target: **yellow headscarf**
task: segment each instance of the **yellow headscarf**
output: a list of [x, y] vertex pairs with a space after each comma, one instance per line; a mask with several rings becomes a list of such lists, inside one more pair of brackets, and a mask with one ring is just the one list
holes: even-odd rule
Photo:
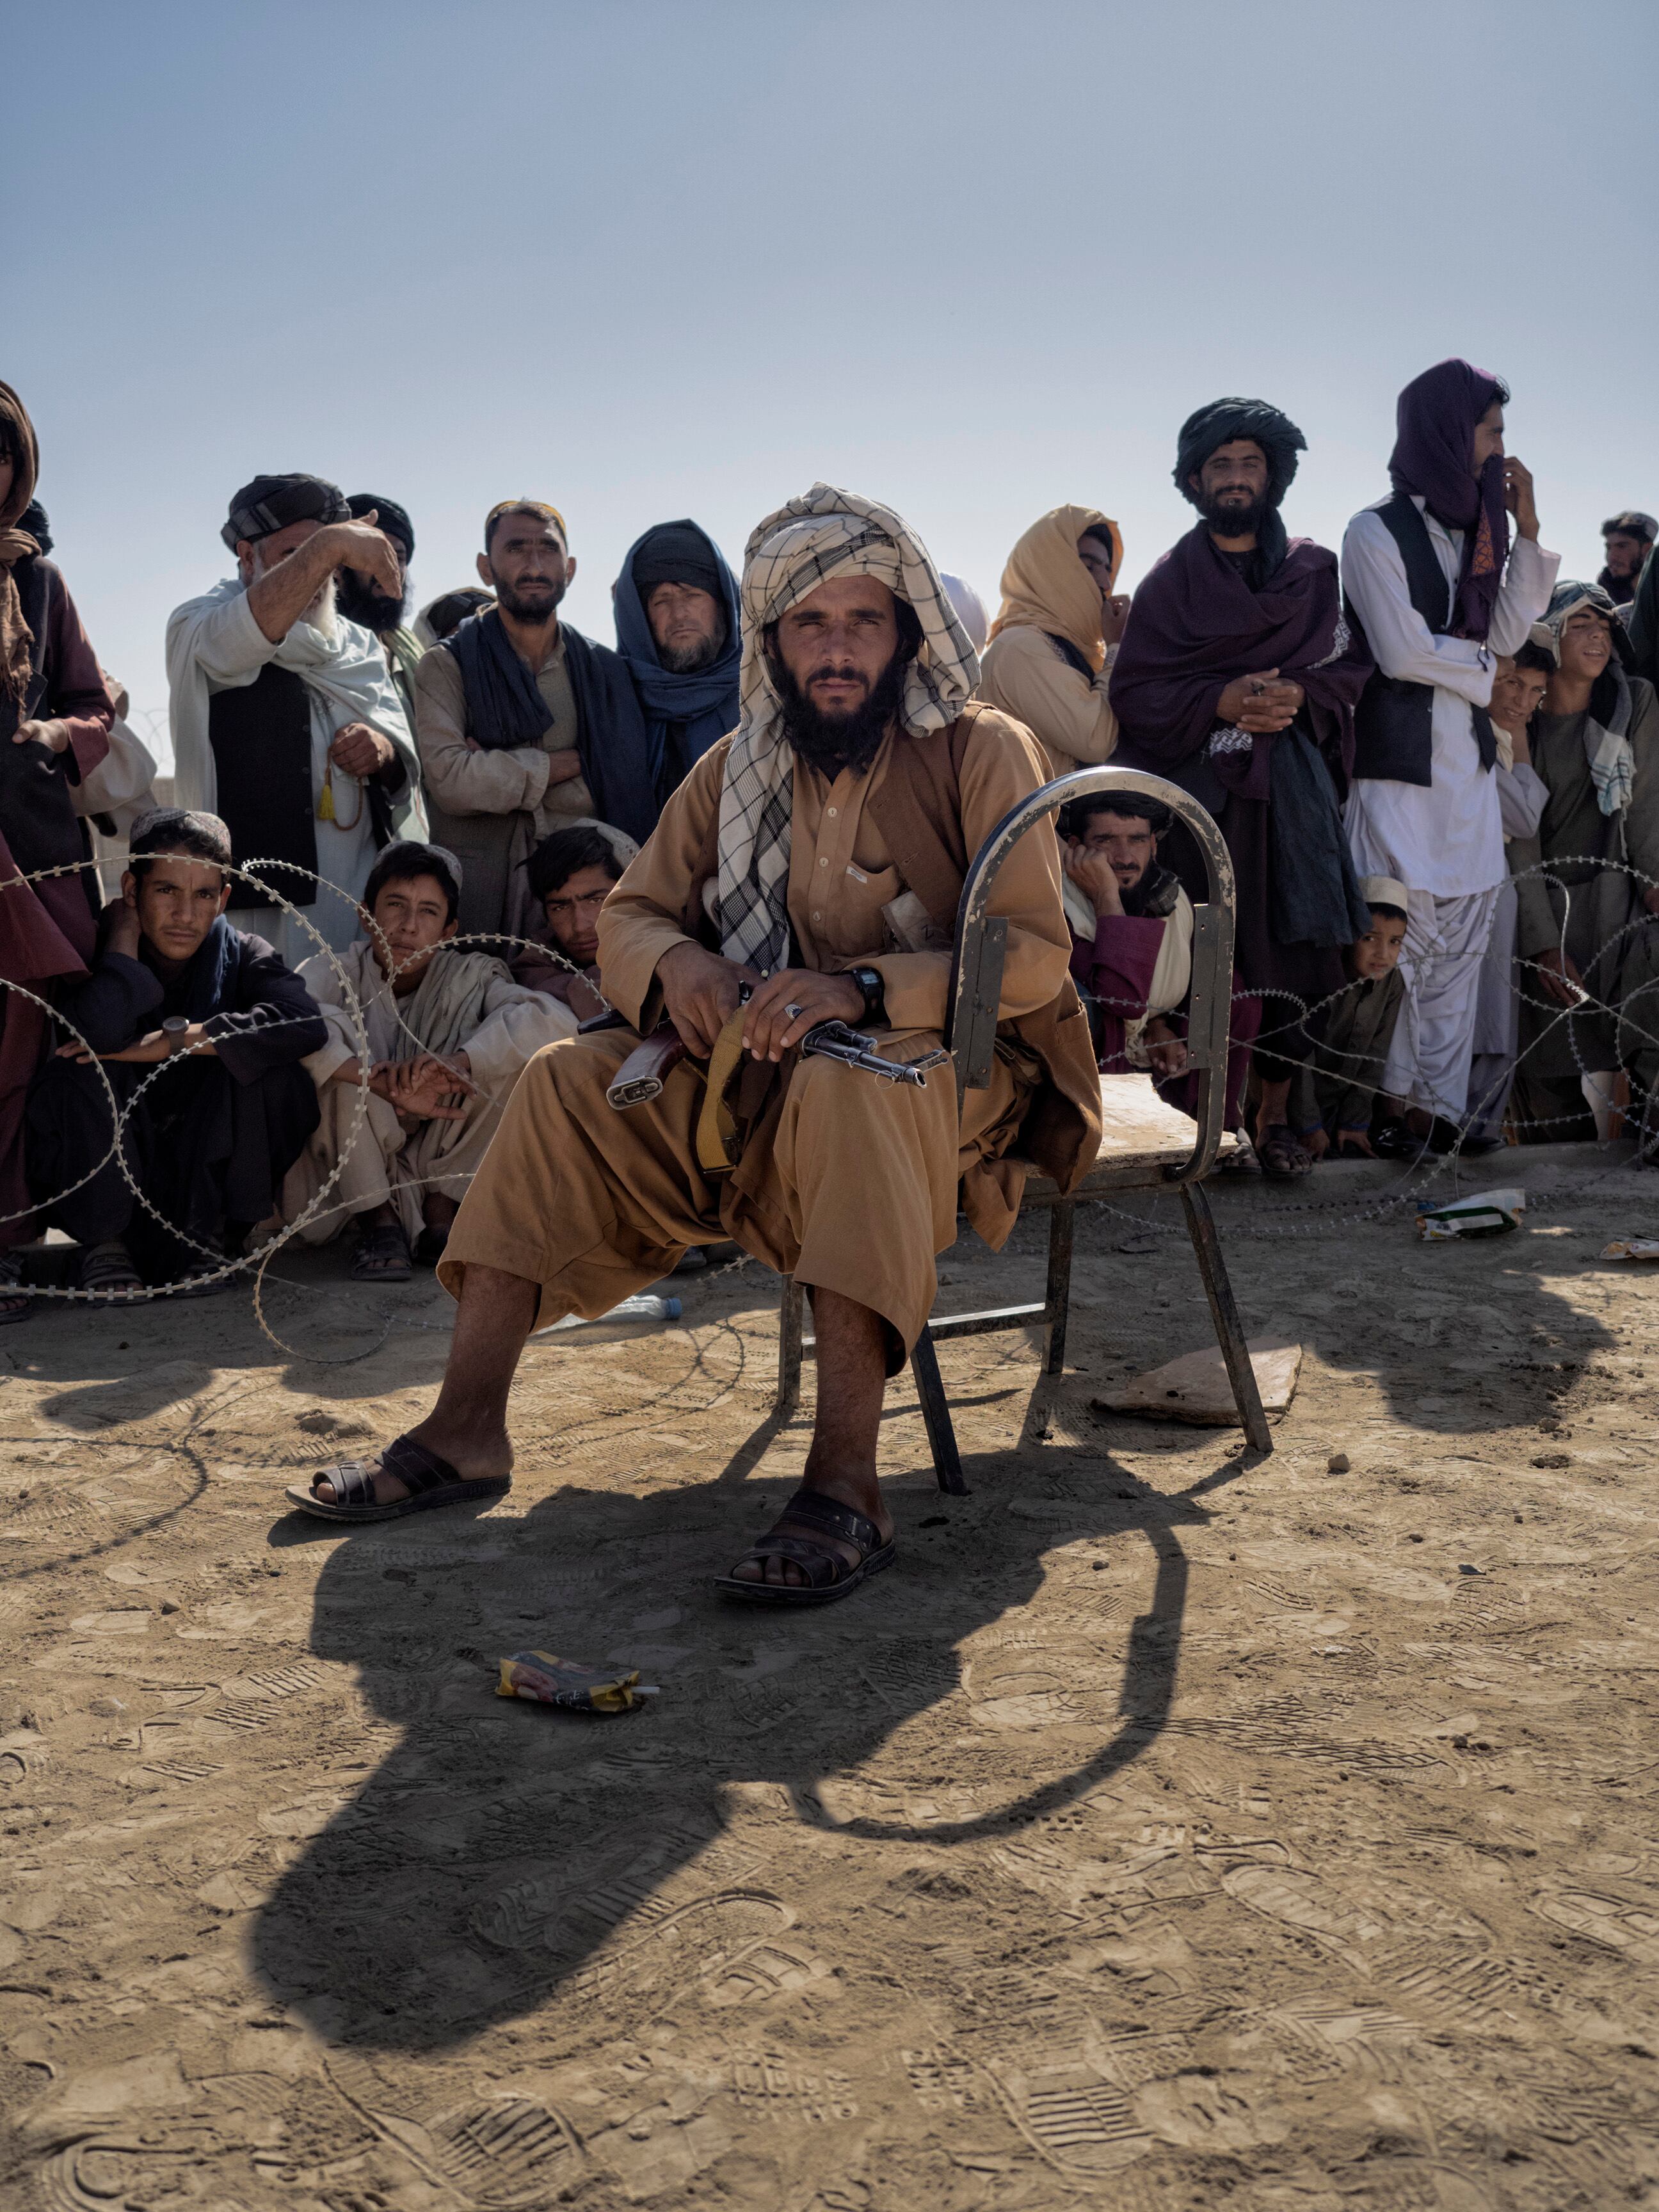
[[1099, 590], [1078, 555], [1078, 540], [1086, 531], [1104, 529], [1112, 545], [1111, 576], [1115, 583], [1122, 559], [1122, 541], [1117, 525], [1096, 509], [1067, 504], [1046, 514], [1024, 533], [1012, 550], [1001, 578], [1001, 605], [989, 632], [992, 639], [1007, 628], [1028, 626], [1065, 637], [1099, 671], [1104, 661]]

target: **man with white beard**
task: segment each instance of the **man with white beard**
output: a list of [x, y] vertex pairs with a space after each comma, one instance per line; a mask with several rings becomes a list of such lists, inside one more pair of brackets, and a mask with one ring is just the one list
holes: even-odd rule
[[354, 520], [338, 488], [313, 475], [259, 476], [234, 495], [221, 537], [236, 556], [239, 574], [175, 610], [167, 624], [167, 659], [177, 804], [216, 814], [227, 823], [239, 864], [261, 863], [258, 883], [238, 879], [228, 918], [235, 928], [255, 929], [293, 966], [317, 950], [316, 938], [269, 895], [279, 892], [332, 950], [343, 951], [359, 933], [358, 902], [377, 852], [395, 837], [425, 838], [417, 760], [401, 701], [376, 637], [337, 611], [337, 572], [349, 565], [388, 593], [402, 592], [398, 552], [370, 514]]

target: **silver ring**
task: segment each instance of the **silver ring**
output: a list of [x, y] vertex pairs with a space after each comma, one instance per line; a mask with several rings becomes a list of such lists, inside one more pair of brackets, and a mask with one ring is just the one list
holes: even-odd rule
[[805, 1010], [798, 1004], [787, 1004], [784, 1008], [785, 1014], [793, 1021], [800, 1018]]

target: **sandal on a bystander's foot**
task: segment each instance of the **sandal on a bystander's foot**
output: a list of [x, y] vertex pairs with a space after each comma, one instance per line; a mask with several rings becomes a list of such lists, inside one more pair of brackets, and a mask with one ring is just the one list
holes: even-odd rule
[[349, 1269], [353, 1280], [380, 1282], [408, 1282], [412, 1277], [412, 1261], [407, 1237], [400, 1224], [386, 1224], [358, 1229], [356, 1249]]
[[1261, 1133], [1256, 1149], [1263, 1173], [1269, 1180], [1284, 1181], [1297, 1180], [1312, 1172], [1315, 1164], [1313, 1156], [1303, 1146], [1287, 1124], [1271, 1125]]
[[[716, 1577], [715, 1589], [721, 1596], [745, 1602], [781, 1606], [817, 1606], [834, 1602], [851, 1594], [869, 1577], [892, 1565], [896, 1556], [896, 1541], [883, 1539], [877, 1526], [865, 1515], [819, 1492], [801, 1488], [790, 1498], [775, 1527], [749, 1548], [738, 1565], [777, 1558], [796, 1565], [805, 1579], [798, 1584], [740, 1577], [734, 1573]], [[860, 1555], [850, 1567], [836, 1547], [836, 1541], [849, 1546]]]
[[18, 1252], [11, 1251], [0, 1255], [0, 1326], [22, 1321], [33, 1310], [35, 1302], [32, 1295], [22, 1285], [23, 1262]]
[[[382, 1448], [377, 1462], [343, 1462], [319, 1469], [308, 1486], [288, 1485], [285, 1495], [301, 1510], [328, 1521], [351, 1522], [378, 1521], [476, 1499], [504, 1496], [511, 1489], [511, 1476], [474, 1480], [464, 1479], [449, 1462], [404, 1435]], [[405, 1484], [409, 1495], [387, 1503], [376, 1503], [374, 1477], [382, 1471]], [[334, 1490], [334, 1499], [325, 1500], [317, 1495], [316, 1484], [326, 1480]]]
[[1218, 1153], [1214, 1171], [1218, 1176], [1229, 1178], [1253, 1177], [1261, 1174], [1261, 1164], [1247, 1135], [1242, 1129], [1235, 1133], [1237, 1140], [1234, 1147]]
[[110, 1240], [85, 1248], [81, 1256], [78, 1274], [78, 1288], [98, 1294], [99, 1302], [118, 1303], [145, 1295], [144, 1281], [122, 1242]]

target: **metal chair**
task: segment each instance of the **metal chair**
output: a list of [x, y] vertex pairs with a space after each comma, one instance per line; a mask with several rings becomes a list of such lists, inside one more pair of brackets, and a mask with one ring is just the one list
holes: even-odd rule
[[[1259, 1453], [1272, 1451], [1271, 1437], [1202, 1180], [1212, 1169], [1225, 1139], [1223, 1124], [1232, 982], [1235, 890], [1231, 859], [1214, 821], [1192, 796], [1162, 778], [1117, 767], [1079, 769], [1041, 787], [1007, 814], [988, 836], [969, 869], [958, 909], [944, 1039], [955, 1061], [958, 1098], [989, 1083], [1007, 931], [1006, 919], [987, 911], [997, 875], [1016, 843], [1035, 823], [1073, 799], [1106, 790], [1139, 793], [1158, 800], [1188, 826], [1205, 860], [1208, 896], [1194, 907], [1188, 1043], [1189, 1066], [1200, 1078], [1196, 1127], [1158, 1098], [1146, 1077], [1103, 1077], [1103, 1141], [1094, 1167], [1066, 1197], [1033, 1168], [1027, 1177], [1021, 1205], [1050, 1209], [1047, 1290], [1042, 1302], [930, 1319], [913, 1352], [911, 1364], [940, 1490], [960, 1496], [968, 1492], [935, 1348], [939, 1340], [1041, 1325], [1046, 1330], [1045, 1376], [1063, 1370], [1069, 1310], [1075, 1208], [1139, 1188], [1177, 1186], [1229, 1379], [1248, 1442]], [[804, 1327], [804, 1291], [791, 1276], [783, 1278], [775, 1416], [787, 1419], [799, 1405], [802, 1361], [815, 1346]]]

